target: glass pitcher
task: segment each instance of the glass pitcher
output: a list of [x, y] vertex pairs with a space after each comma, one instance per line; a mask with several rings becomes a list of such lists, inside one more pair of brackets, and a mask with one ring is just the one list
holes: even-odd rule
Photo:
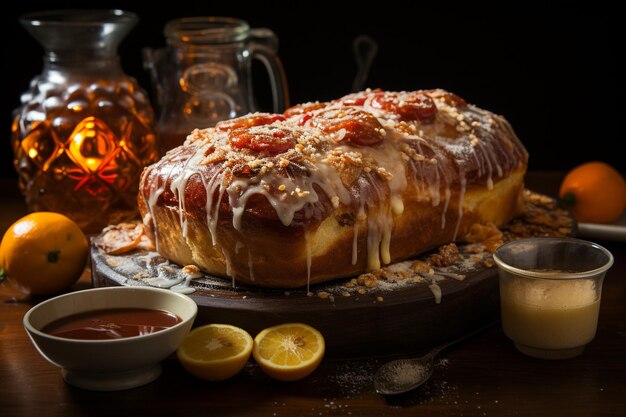
[[118, 45], [139, 20], [134, 13], [118, 10], [57, 10], [30, 13], [20, 19], [21, 24], [45, 49], [43, 72], [32, 80], [30, 87], [21, 97], [21, 106], [13, 112], [12, 143], [15, 167], [19, 176], [19, 185], [30, 211], [52, 211], [62, 213], [71, 218], [86, 232], [97, 232], [108, 224], [121, 222], [137, 216], [137, 198], [139, 179], [144, 166], [158, 160], [153, 111], [146, 95], [134, 79], [124, 74], [117, 52]]
[[274, 112], [282, 112], [288, 104], [288, 95], [285, 75], [277, 55], [278, 39], [270, 29], [251, 29], [245, 21], [232, 18], [216, 17], [191, 17], [173, 20], [167, 23], [164, 30], [167, 46], [156, 50], [149, 48], [144, 49], [144, 65], [151, 75], [160, 114], [156, 126], [160, 155], [183, 143], [187, 135], [194, 129], [214, 126], [219, 121], [239, 116], [257, 110], [251, 84], [251, 60], [255, 58], [260, 60], [268, 70], [272, 91]]

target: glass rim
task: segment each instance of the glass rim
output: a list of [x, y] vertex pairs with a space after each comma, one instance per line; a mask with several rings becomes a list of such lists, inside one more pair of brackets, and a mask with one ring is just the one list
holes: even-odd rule
[[62, 9], [58, 10], [49, 10], [30, 12], [23, 15], [19, 19], [21, 23], [35, 26], [50, 25], [89, 26], [96, 24], [109, 23], [134, 23], [139, 20], [138, 16], [133, 12], [117, 9]]
[[[606, 272], [614, 263], [614, 258], [611, 252], [602, 246], [596, 243], [580, 239], [567, 237], [563, 238], [554, 237], [552, 238], [539, 238], [525, 238], [508, 242], [500, 246], [493, 254], [493, 258], [498, 267], [504, 270], [524, 277], [540, 279], [563, 280], [572, 280], [592, 277]], [[545, 242], [549, 241], [567, 243], [581, 245], [593, 248], [602, 252], [607, 258], [606, 263], [600, 267], [589, 270], [577, 272], [565, 271], [539, 271], [520, 268], [511, 265], [503, 260], [498, 256], [498, 252], [508, 247], [521, 243], [530, 241], [538, 241]]]
[[166, 23], [163, 33], [169, 42], [178, 44], [229, 43], [245, 40], [248, 36], [250, 31], [250, 25], [245, 21], [240, 19], [229, 17], [203, 16], [197, 16], [193, 17], [185, 17], [172, 20]]

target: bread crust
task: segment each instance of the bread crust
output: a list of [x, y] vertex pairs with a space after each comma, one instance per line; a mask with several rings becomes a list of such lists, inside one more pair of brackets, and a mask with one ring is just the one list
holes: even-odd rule
[[146, 227], [161, 255], [180, 265], [194, 264], [210, 274], [231, 278], [236, 282], [266, 287], [293, 288], [363, 273], [391, 262], [408, 258], [445, 243], [462, 239], [474, 223], [502, 225], [521, 210], [527, 153], [504, 118], [466, 104], [463, 100], [442, 90], [392, 93], [375, 90], [354, 94], [329, 103], [311, 103], [288, 110], [284, 116], [255, 114], [191, 133], [184, 145], [169, 152], [162, 160], [144, 170], [140, 186], [139, 207]]

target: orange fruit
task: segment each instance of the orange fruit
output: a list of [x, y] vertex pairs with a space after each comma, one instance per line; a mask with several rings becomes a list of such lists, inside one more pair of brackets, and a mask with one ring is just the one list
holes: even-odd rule
[[177, 356], [183, 367], [190, 373], [199, 378], [212, 381], [219, 381], [227, 379], [235, 375], [241, 371], [249, 359], [253, 345], [252, 337], [244, 330], [234, 326], [223, 324], [210, 324], [193, 329], [185, 338], [177, 351]]
[[271, 327], [263, 330], [255, 337], [254, 342], [253, 354], [254, 358], [264, 372], [271, 377], [283, 381], [294, 381], [305, 377], [312, 373], [321, 362], [325, 351], [325, 342], [321, 333], [313, 327], [300, 323], [289, 323]]
[[622, 175], [611, 166], [603, 162], [594, 161], [585, 163], [574, 168], [565, 177], [560, 187], [559, 196], [563, 204], [570, 208], [573, 216], [577, 221], [596, 223], [610, 223], [618, 219], [626, 208], [626, 183]]
[[4, 235], [0, 247], [0, 265], [3, 275], [25, 292], [36, 295], [48, 295], [58, 293], [69, 287], [79, 279], [84, 270], [88, 255], [88, 241], [78, 225], [64, 215], [50, 212], [36, 212], [23, 217], [10, 226]]

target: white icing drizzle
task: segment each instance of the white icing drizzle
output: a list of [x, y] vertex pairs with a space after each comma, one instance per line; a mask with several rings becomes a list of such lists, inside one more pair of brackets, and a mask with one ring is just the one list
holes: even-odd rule
[[500, 165], [497, 160], [494, 150], [488, 148], [481, 143], [481, 150], [486, 154], [486, 158], [484, 158], [488, 161], [488, 165], [490, 168], [490, 172], [488, 177], [488, 181], [493, 179], [493, 171], [491, 167], [495, 166], [496, 173], [497, 177], [502, 177], [502, 169]]
[[184, 215], [185, 211], [185, 194], [184, 190], [188, 179], [192, 172], [184, 171], [183, 175], [181, 175], [172, 180], [170, 188], [172, 192], [174, 192], [178, 199], [179, 205], [179, 220], [181, 225], [183, 237], [187, 238], [187, 224], [188, 224], [186, 216]]
[[190, 284], [192, 277], [191, 275], [187, 275], [187, 276], [183, 282], [179, 284], [173, 286], [169, 289], [172, 291], [183, 294], [190, 294], [196, 291], [195, 290], [195, 289], [190, 286]]
[[355, 221], [354, 230], [352, 250], [352, 265], [356, 265], [358, 258], [358, 240], [361, 223], [367, 219], [367, 215], [365, 211], [364, 205], [365, 203], [364, 199], [360, 199], [360, 202], [358, 210]]
[[232, 272], [232, 266], [230, 254], [229, 254], [227, 249], [223, 247], [222, 246], [221, 251], [224, 257], [226, 275], [230, 276], [232, 279], [232, 285], [234, 289], [236, 286], [235, 277], [233, 273]]
[[255, 280], [254, 269], [254, 265], [252, 259], [252, 254], [250, 249], [249, 247], [247, 251], [248, 253], [248, 262], [249, 276], [251, 281], [253, 281]]
[[[311, 177], [288, 180], [283, 180], [283, 182], [291, 182], [293, 183], [285, 186], [286, 193], [300, 193], [302, 198], [297, 198], [293, 204], [284, 204], [280, 197], [275, 196], [269, 191], [273, 188], [277, 190], [279, 185], [274, 185], [272, 180], [268, 181], [264, 179], [259, 184], [252, 184], [249, 180], [245, 179], [236, 180], [228, 187], [229, 197], [229, 201], [233, 210], [233, 227], [237, 230], [241, 231], [241, 220], [248, 200], [252, 195], [260, 194], [264, 196], [275, 210], [278, 217], [285, 226], [290, 225], [296, 212], [302, 209], [307, 204], [313, 204], [319, 201], [319, 198], [311, 183]], [[245, 190], [243, 194], [239, 194], [239, 190]]]
[[[166, 181], [159, 185], [159, 176], [155, 176], [155, 178], [149, 186], [150, 190], [149, 195], [147, 202], [148, 211], [150, 215], [150, 221], [152, 225], [152, 229], [154, 236], [155, 249], [158, 253], [159, 247], [159, 242], [158, 223], [155, 216], [155, 210], [156, 203], [161, 194], [165, 191], [165, 187]], [[151, 166], [142, 173], [143, 178], [149, 178], [149, 175], [153, 166]], [[168, 175], [169, 178], [169, 172]]]
[[178, 284], [183, 281], [183, 278], [180, 278], [180, 277], [172, 279], [160, 277], [157, 277], [153, 278], [149, 278], [145, 280], [146, 283], [152, 286], [160, 288], [168, 288], [173, 287], [173, 286]]
[[436, 177], [435, 181], [431, 181], [429, 184], [429, 191], [431, 198], [433, 207], [437, 207], [440, 203], [440, 186], [441, 188], [440, 181], [439, 164], [437, 164], [435, 168]]
[[456, 241], [459, 229], [463, 215], [463, 203], [466, 190], [466, 186], [467, 182], [465, 177], [463, 173], [462, 174], [460, 181], [461, 186], [460, 187], [458, 207], [458, 216], [453, 236], [453, 241]]
[[[386, 141], [380, 148], [367, 148], [361, 151], [365, 156], [376, 160], [379, 165], [379, 174], [386, 178], [381, 182], [378, 178], [374, 178], [370, 173], [366, 175], [369, 187], [361, 187], [361, 199], [367, 198], [368, 240], [368, 261], [368, 269], [378, 269], [382, 264], [389, 264], [391, 260], [390, 245], [394, 224], [394, 216], [400, 216], [404, 211], [404, 203], [402, 199], [402, 193], [407, 189], [407, 177], [404, 164], [397, 161], [397, 154], [394, 150], [394, 142]], [[374, 190], [374, 195], [368, 196], [368, 189]], [[353, 246], [353, 262], [355, 258]]]
[[428, 286], [431, 291], [432, 292], [435, 299], [435, 303], [440, 305], [442, 298], [442, 291], [440, 286], [435, 282], [433, 282]]
[[184, 276], [184, 281], [179, 284], [173, 286], [169, 289], [172, 291], [184, 294], [190, 294], [195, 292], [195, 288], [191, 287], [190, 283], [192, 279], [201, 278], [202, 274], [197, 266], [193, 265], [188, 266], [184, 267], [178, 272]]
[[392, 211], [395, 216], [398, 216], [404, 213], [404, 204], [402, 198], [398, 195], [392, 195], [390, 200], [391, 204]]
[[451, 197], [451, 193], [450, 184], [446, 175], [443, 175], [444, 182], [445, 184], [444, 197], [444, 205], [441, 216], [441, 230], [445, 229], [446, 223], [446, 216], [450, 201]]
[[373, 270], [380, 269], [381, 265], [380, 260], [380, 245], [382, 238], [380, 219], [373, 215], [369, 215], [367, 219], [368, 228], [367, 239], [367, 247], [368, 259], [367, 266], [368, 270]]
[[152, 229], [154, 237], [155, 250], [159, 252], [159, 240], [158, 223], [155, 217], [154, 210], [156, 202], [161, 194], [164, 190], [164, 187], [158, 187], [156, 191], [151, 191], [150, 195], [147, 201], [147, 205], [150, 216], [149, 220], [152, 224]]
[[246, 246], [245, 245], [243, 242], [242, 242], [238, 240], [235, 245], [235, 254], [239, 254], [240, 249]]
[[391, 262], [390, 245], [393, 226], [393, 222], [391, 217], [388, 212], [386, 215], [382, 223], [383, 227], [382, 230], [382, 234], [380, 246], [380, 258], [384, 264], [388, 264]]
[[185, 278], [174, 272], [176, 271], [166, 264], [158, 265], [158, 273], [157, 277], [146, 279], [145, 282], [150, 285], [155, 287], [162, 288], [170, 288], [176, 285], [181, 283]]
[[[160, 181], [161, 176], [157, 175], [154, 176], [151, 183], [146, 187], [149, 191], [146, 201], [153, 231], [155, 248], [158, 253], [159, 251], [159, 241], [158, 222], [155, 215], [155, 209], [158, 199], [166, 189], [166, 186], [171, 177], [176, 166], [175, 162], [183, 160], [184, 156], [174, 152], [169, 152], [161, 159], [169, 166], [169, 170], [162, 183]], [[142, 173], [141, 183], [143, 184], [148, 180], [156, 165], [155, 163], [145, 169]]]
[[[222, 184], [223, 172], [221, 172], [211, 177], [208, 182], [202, 176], [202, 180], [206, 193], [206, 202], [205, 206], [207, 227], [208, 227], [212, 241], [213, 246], [217, 246], [217, 235], [216, 231], [219, 211], [219, 206], [221, 202], [221, 198], [223, 194], [221, 184]], [[213, 209], [213, 198], [218, 186], [220, 189], [218, 200]]]
[[383, 245], [386, 235], [391, 233], [389, 222], [391, 216], [389, 212], [389, 203], [385, 196], [384, 191], [374, 179], [368, 174], [370, 178], [370, 187], [374, 190], [375, 198], [368, 201], [368, 211], [367, 215], [368, 225], [368, 237], [367, 241], [368, 247], [368, 260], [367, 264], [369, 270], [380, 269], [381, 265], [381, 258], [384, 264], [386, 259], [389, 259], [388, 254], [389, 247]]
[[[208, 223], [214, 246], [216, 246], [218, 242], [217, 231], [217, 226], [219, 214], [219, 210], [221, 203], [221, 201], [225, 193], [223, 189], [222, 185], [220, 185], [219, 193], [218, 195], [218, 199], [213, 210], [213, 213]], [[209, 215], [210, 211], [207, 211], [207, 215]]]
[[170, 289], [171, 291], [187, 295], [195, 292], [195, 289], [191, 287], [184, 285], [178, 285], [171, 288]]
[[172, 179], [170, 185], [170, 189], [177, 197], [179, 205], [179, 221], [181, 226], [183, 237], [187, 238], [187, 225], [188, 225], [185, 206], [185, 188], [190, 177], [197, 174], [195, 170], [187, 168], [190, 166], [197, 166], [201, 161], [202, 152], [200, 152], [201, 148], [197, 148], [193, 155], [186, 161], [179, 175]]
[[[474, 154], [478, 156], [479, 154], [482, 160], [486, 162], [487, 174], [487, 179], [486, 183], [489, 190], [493, 189], [493, 167], [491, 157], [491, 152], [487, 152], [482, 142], [478, 141], [476, 146], [478, 146]], [[478, 165], [482, 167], [483, 163]]]
[[317, 166], [311, 167], [312, 176], [317, 180], [311, 183], [311, 187], [315, 185], [319, 186], [327, 195], [331, 199], [335, 196], [339, 197], [339, 202], [344, 205], [349, 205], [351, 202], [351, 195], [349, 190], [343, 183], [339, 174], [336, 169], [323, 161], [320, 161]]

